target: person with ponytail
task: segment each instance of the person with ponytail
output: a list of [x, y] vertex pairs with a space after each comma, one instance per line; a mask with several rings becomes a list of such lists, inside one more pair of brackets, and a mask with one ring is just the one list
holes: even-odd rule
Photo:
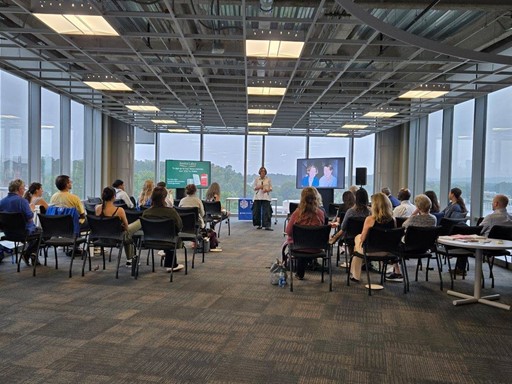
[[38, 182], [33, 182], [23, 196], [28, 202], [32, 211], [35, 211], [37, 205], [40, 207], [40, 213], [44, 214], [48, 207], [48, 203], [44, 200], [43, 196], [43, 192], [42, 184]]
[[462, 193], [461, 189], [455, 187], [450, 190], [449, 197], [450, 202], [446, 208], [441, 212], [444, 214], [443, 217], [448, 218], [464, 218], [468, 212], [465, 205], [463, 198], [461, 197]]

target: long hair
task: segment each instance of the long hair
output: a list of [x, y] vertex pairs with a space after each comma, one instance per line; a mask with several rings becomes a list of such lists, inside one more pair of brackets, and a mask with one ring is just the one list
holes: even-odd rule
[[356, 212], [366, 214], [364, 215], [369, 215], [370, 211], [368, 207], [369, 200], [367, 191], [363, 188], [360, 188], [356, 191], [355, 196], [355, 204], [354, 208]]
[[463, 212], [467, 212], [467, 209], [464, 202], [463, 198], [461, 197], [462, 193], [461, 189], [460, 189], [456, 187], [454, 189], [453, 187], [450, 191], [455, 197], [457, 201], [457, 205], [458, 203], [461, 208], [462, 213]]
[[23, 197], [24, 198], [30, 203], [33, 196], [36, 191], [42, 188], [42, 184], [38, 182], [33, 182], [25, 193]]
[[152, 207], [165, 207], [165, 200], [167, 196], [167, 189], [162, 187], [157, 187], [153, 189], [151, 196], [151, 201]]
[[146, 180], [144, 183], [142, 190], [139, 196], [139, 205], [142, 206], [146, 205], [147, 202], [151, 197], [154, 187], [154, 182], [151, 180]]
[[215, 196], [220, 196], [220, 185], [216, 182], [212, 182], [206, 193], [206, 200], [213, 201], [215, 198]]
[[344, 205], [344, 208], [347, 210], [355, 205], [355, 195], [350, 191], [345, 191], [342, 196], [342, 200]]
[[393, 219], [393, 215], [392, 206], [390, 201], [388, 197], [382, 192], [378, 192], [372, 196], [372, 215], [377, 223], [385, 223]]
[[103, 212], [105, 208], [106, 202], [114, 200], [115, 196], [115, 190], [114, 188], [109, 186], [110, 187], [105, 187], [102, 192], [101, 198], [102, 200], [102, 212]]
[[440, 212], [440, 205], [437, 196], [435, 192], [431, 190], [427, 191], [426, 190], [425, 195], [431, 200], [432, 206], [429, 212], [436, 213]]
[[301, 197], [298, 208], [297, 207], [298, 213], [297, 221], [304, 221], [304, 219], [311, 218], [315, 216], [317, 211], [318, 206], [317, 194], [316, 189], [312, 187], [305, 187], [301, 193]]

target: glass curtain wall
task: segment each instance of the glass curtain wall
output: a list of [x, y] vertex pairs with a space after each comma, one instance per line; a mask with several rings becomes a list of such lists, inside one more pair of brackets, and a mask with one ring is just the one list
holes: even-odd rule
[[61, 165], [60, 150], [61, 146], [60, 137], [60, 95], [41, 87], [41, 180], [45, 194], [45, 198], [49, 199], [52, 194], [57, 191], [54, 180], [61, 172]]
[[425, 190], [433, 190], [438, 196], [440, 192], [441, 162], [442, 132], [443, 110], [429, 114], [428, 118], [427, 137], [427, 152], [426, 173]]
[[23, 180], [27, 185], [31, 182], [28, 177], [28, 82], [6, 72], [0, 70], [0, 175], [1, 179], [0, 188], [0, 198], [4, 197], [7, 193], [8, 189], [8, 185], [11, 180], [19, 178]]
[[254, 195], [254, 191], [252, 185], [254, 179], [258, 176], [258, 172], [259, 168], [263, 165], [262, 161], [263, 147], [263, 136], [257, 135], [248, 135], [247, 138], [247, 178], [246, 193], [244, 197], [252, 198]]
[[155, 181], [155, 159], [156, 155], [155, 150], [154, 134], [137, 130], [136, 135], [136, 142], [134, 148], [134, 183], [133, 196], [137, 199], [141, 192], [143, 185], [146, 180], [150, 180]]
[[488, 96], [488, 103], [485, 158], [485, 170], [483, 208], [483, 214], [484, 216], [492, 212], [492, 200], [496, 194], [504, 194], [511, 198], [512, 196], [512, 168], [509, 153], [512, 147], [512, 110], [510, 106], [512, 98], [512, 87], [510, 87], [493, 93]]
[[360, 138], [354, 139], [354, 151], [353, 160], [354, 168], [352, 172], [354, 183], [355, 181], [355, 168], [363, 167], [367, 168], [367, 183], [364, 187], [368, 192], [369, 196], [374, 193], [374, 178], [375, 174], [374, 170], [375, 140], [375, 135], [373, 134]]
[[458, 186], [462, 191], [462, 196], [465, 202], [468, 212], [471, 205], [470, 196], [472, 165], [473, 133], [474, 123], [474, 100], [470, 100], [454, 106], [453, 135], [452, 155], [451, 176], [451, 180], [450, 189]]
[[73, 193], [77, 195], [82, 199], [85, 199], [85, 180], [84, 165], [85, 167], [84, 152], [85, 131], [84, 122], [84, 105], [83, 105], [71, 100], [71, 177], [73, 181]]

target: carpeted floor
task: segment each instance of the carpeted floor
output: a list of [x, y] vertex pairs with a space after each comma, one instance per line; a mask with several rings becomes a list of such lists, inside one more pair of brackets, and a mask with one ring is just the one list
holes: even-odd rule
[[[169, 275], [159, 266], [155, 274], [143, 263], [139, 280], [132, 279], [129, 268], [123, 267], [116, 281], [114, 263], [107, 264], [107, 269], [89, 272], [81, 278], [77, 262], [72, 279], [67, 277], [68, 257], [61, 255], [58, 271], [50, 258], [48, 267], [38, 267], [36, 277], [32, 277], [30, 268], [24, 266], [19, 274], [9, 260], [4, 260], [0, 266], [0, 383], [376, 383], [509, 383], [512, 376], [512, 312], [477, 304], [456, 307], [451, 304], [454, 298], [440, 291], [437, 272], [430, 273], [430, 281], [411, 282], [411, 291], [404, 296], [400, 283], [387, 283], [384, 289], [369, 297], [362, 283], [346, 287], [346, 274], [337, 267], [334, 274], [334, 291], [329, 293], [327, 283], [321, 284], [319, 272], [308, 272], [304, 281], [295, 281], [294, 292], [270, 284], [268, 266], [280, 253], [283, 240], [281, 218], [274, 232], [254, 229], [250, 222], [238, 222], [235, 218], [231, 224], [231, 236], [227, 236], [227, 227], [223, 225], [220, 239], [223, 253], [207, 253], [205, 263], [197, 262], [186, 277], [183, 271], [176, 273], [174, 283], [169, 283]], [[512, 273], [496, 267], [496, 288], [483, 291], [502, 293], [501, 302], [512, 304]], [[457, 280], [455, 290], [472, 293], [472, 270], [466, 280]], [[450, 276], [444, 272], [445, 288]], [[180, 250], [179, 261], [184, 261]]]

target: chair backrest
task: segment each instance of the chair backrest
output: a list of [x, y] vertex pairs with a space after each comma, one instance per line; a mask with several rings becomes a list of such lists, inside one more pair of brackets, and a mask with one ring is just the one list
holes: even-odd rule
[[49, 216], [54, 215], [59, 215], [57, 216], [67, 215], [71, 216], [72, 220], [72, 227], [76, 236], [78, 236], [80, 232], [79, 214], [76, 208], [49, 206], [45, 214]]
[[504, 225], [496, 225], [492, 226], [488, 236], [490, 238], [505, 240], [509, 240], [512, 241], [512, 224]]
[[441, 227], [423, 227], [409, 226], [406, 230], [402, 249], [406, 252], [415, 253], [425, 253], [434, 248], [437, 239], [441, 230]]
[[452, 226], [450, 234], [451, 235], [459, 234], [464, 235], [480, 235], [481, 232], [483, 227], [481, 226], [469, 226], [465, 224], [456, 224]]
[[173, 201], [174, 207], [178, 207], [181, 199], [175, 198], [174, 199], [174, 203]]
[[87, 220], [90, 230], [89, 238], [98, 238], [113, 239], [120, 240], [123, 233], [122, 223], [119, 217], [104, 217], [92, 215], [88, 215]]
[[329, 225], [313, 226], [309, 226], [294, 224], [292, 229], [293, 243], [293, 247], [295, 250], [300, 249], [320, 249], [327, 250], [329, 247], [329, 240], [331, 228]]
[[128, 223], [130, 224], [141, 218], [142, 212], [142, 211], [126, 209], [125, 211]]
[[407, 217], [396, 217], [395, 220], [396, 221], [396, 225], [398, 228], [402, 227], [403, 223], [409, 218]]
[[207, 215], [222, 215], [221, 206], [221, 202], [219, 201], [210, 202], [203, 200], [203, 204], [206, 216]]
[[20, 212], [0, 212], [0, 227], [3, 232], [9, 237], [14, 237], [18, 238], [23, 239], [27, 233], [26, 228], [27, 223], [24, 214]]
[[87, 202], [95, 205], [100, 204], [102, 203], [102, 199], [99, 197], [92, 197], [88, 196], [87, 198]]
[[329, 203], [328, 208], [327, 214], [329, 218], [334, 218], [337, 214], [340, 204], [333, 203]]
[[397, 252], [403, 236], [405, 228], [393, 228], [389, 229], [377, 227], [373, 227], [369, 229], [368, 234], [363, 245], [366, 252]]
[[450, 235], [452, 230], [452, 227], [457, 224], [466, 222], [465, 221], [465, 219], [458, 219], [446, 218], [442, 217], [438, 224], [442, 227], [440, 235]]
[[144, 243], [157, 242], [171, 242], [175, 243], [177, 241], [176, 236], [177, 236], [174, 219], [150, 219], [142, 217], [141, 216], [140, 220], [142, 228], [144, 235], [143, 239]]
[[43, 237], [59, 237], [72, 238], [78, 235], [77, 234], [74, 229], [74, 220], [71, 214], [67, 214], [61, 215], [53, 214], [51, 215], [47, 214], [39, 214], [39, 219], [42, 229], [43, 233]]
[[183, 232], [193, 234], [197, 234], [198, 232], [198, 227], [196, 219], [196, 215], [193, 213], [184, 213], [178, 212], [182, 220], [183, 227], [182, 228], [181, 232]]
[[137, 204], [136, 200], [134, 196], [131, 196], [129, 197], [131, 202], [132, 202], [134, 208], [135, 207], [137, 206]]
[[294, 202], [290, 202], [289, 205], [289, 213], [290, 215], [298, 208], [299, 204], [299, 203]]
[[175, 209], [180, 216], [191, 213], [195, 215], [194, 216], [197, 226], [199, 222], [199, 208], [197, 207], [175, 207]]
[[100, 203], [93, 203], [86, 201], [88, 202], [84, 202], [84, 206], [87, 214], [90, 215], [95, 215], [95, 209], [96, 205], [101, 204], [101, 200]]
[[117, 207], [122, 207], [124, 209], [128, 209], [128, 207], [125, 201], [121, 199], [118, 199], [114, 200], [114, 205]]
[[363, 228], [365, 219], [367, 218], [363, 217], [350, 217], [348, 219], [345, 234], [344, 233], [345, 238], [353, 238], [359, 234], [362, 233]]

